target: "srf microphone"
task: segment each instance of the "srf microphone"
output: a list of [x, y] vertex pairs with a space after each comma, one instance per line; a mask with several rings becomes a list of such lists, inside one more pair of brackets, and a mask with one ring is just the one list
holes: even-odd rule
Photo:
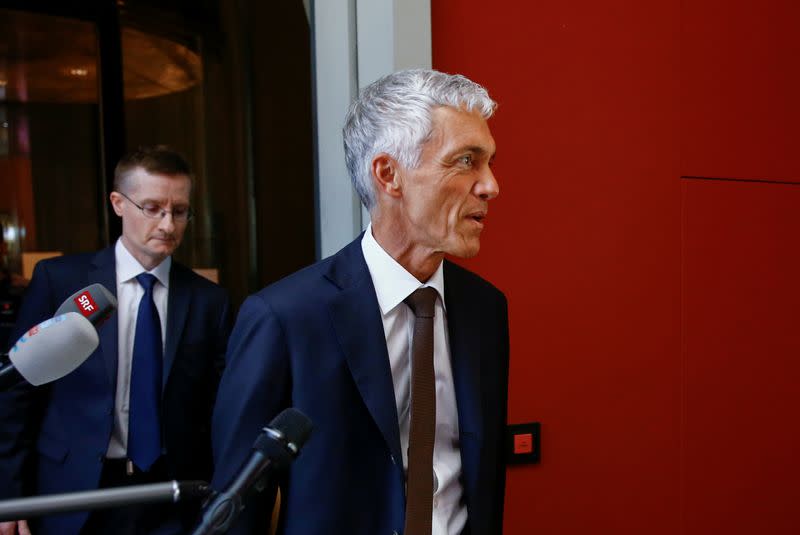
[[68, 312], [77, 312], [81, 314], [86, 318], [96, 327], [103, 323], [117, 308], [117, 301], [114, 295], [102, 285], [97, 282], [80, 290], [67, 298], [57, 310], [55, 315], [64, 314]]
[[75, 311], [53, 317], [33, 327], [22, 336], [9, 351], [8, 356], [11, 363], [0, 367], [0, 390], [6, 390], [22, 380], [36, 386], [59, 379], [71, 372], [84, 362], [97, 347], [99, 343], [98, 333], [90, 321]]
[[209, 535], [226, 533], [244, 508], [244, 500], [255, 491], [262, 491], [268, 473], [277, 469], [283, 469], [295, 458], [311, 433], [312, 423], [310, 419], [297, 409], [288, 408], [276, 416], [255, 441], [251, 455], [242, 466], [233, 482], [222, 492], [216, 495], [210, 503], [206, 506], [201, 520], [191, 535]]

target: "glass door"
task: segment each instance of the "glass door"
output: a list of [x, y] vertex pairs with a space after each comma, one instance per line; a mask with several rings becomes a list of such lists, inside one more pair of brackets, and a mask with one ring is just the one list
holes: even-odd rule
[[98, 107], [98, 55], [95, 25], [86, 21], [14, 10], [0, 9], [0, 229], [3, 233], [0, 248], [0, 345], [5, 346], [7, 332], [15, 320], [18, 298], [30, 277], [36, 260], [48, 256], [97, 249], [101, 244], [104, 231], [100, 186]]

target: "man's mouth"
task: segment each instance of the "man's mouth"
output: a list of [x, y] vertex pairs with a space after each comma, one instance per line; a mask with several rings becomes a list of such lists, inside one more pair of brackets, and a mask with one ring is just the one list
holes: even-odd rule
[[467, 217], [472, 220], [481, 225], [483, 225], [485, 218], [486, 220], [487, 213], [485, 212], [475, 212], [473, 213], [468, 215]]

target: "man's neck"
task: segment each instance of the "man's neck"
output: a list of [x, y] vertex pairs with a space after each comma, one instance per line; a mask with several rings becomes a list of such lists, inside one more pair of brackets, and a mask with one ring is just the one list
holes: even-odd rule
[[371, 228], [374, 239], [381, 247], [405, 269], [421, 282], [426, 282], [438, 268], [444, 256], [442, 252], [434, 251], [413, 243], [406, 234], [381, 223], [380, 219], [377, 221], [373, 220]]
[[121, 236], [120, 240], [123, 246], [128, 252], [146, 271], [150, 272], [161, 264], [168, 257], [161, 257], [159, 258], [146, 256], [140, 254], [133, 248], [128, 245], [124, 236]]

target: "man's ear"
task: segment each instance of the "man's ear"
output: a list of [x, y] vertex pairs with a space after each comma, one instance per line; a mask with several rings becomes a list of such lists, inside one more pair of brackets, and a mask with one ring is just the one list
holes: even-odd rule
[[122, 211], [123, 207], [124, 199], [121, 194], [115, 191], [112, 191], [109, 196], [112, 207], [114, 211], [118, 216], [122, 217]]
[[372, 178], [376, 185], [376, 191], [387, 194], [392, 197], [400, 197], [399, 167], [397, 161], [386, 153], [380, 153], [373, 158], [371, 169]]

